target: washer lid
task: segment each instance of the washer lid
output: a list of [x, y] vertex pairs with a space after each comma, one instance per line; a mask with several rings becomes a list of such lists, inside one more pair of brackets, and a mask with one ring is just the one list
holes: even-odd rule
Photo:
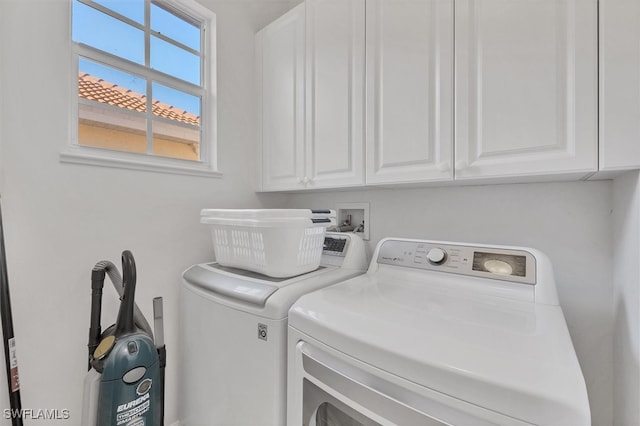
[[304, 296], [289, 311], [290, 326], [346, 354], [403, 378], [469, 403], [484, 407], [533, 424], [588, 424], [590, 416], [585, 384], [560, 307], [457, 291], [455, 282], [485, 280], [426, 271], [403, 273], [371, 273]]
[[[208, 269], [203, 265], [195, 265], [184, 272], [183, 277], [185, 281], [196, 287], [234, 299], [261, 306], [263, 307], [268, 297], [278, 290], [279, 286], [275, 284], [267, 284], [267, 281], [279, 282], [286, 279], [273, 278], [247, 271], [231, 268], [226, 268], [214, 263], [212, 264], [207, 264]], [[233, 273], [223, 273], [216, 271], [216, 268], [228, 272], [233, 269]], [[247, 279], [244, 277], [250, 277], [255, 278], [259, 277], [260, 281], [253, 279]]]

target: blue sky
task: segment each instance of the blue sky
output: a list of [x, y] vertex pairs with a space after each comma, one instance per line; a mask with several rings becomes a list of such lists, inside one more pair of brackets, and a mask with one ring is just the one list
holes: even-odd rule
[[[73, 39], [136, 63], [144, 65], [144, 32], [130, 25], [74, 0], [73, 5]], [[200, 60], [198, 56], [156, 37], [151, 36], [151, 65], [154, 69], [195, 84], [200, 85]], [[195, 50], [200, 51], [200, 32], [198, 28], [151, 3], [151, 28]], [[80, 58], [79, 69], [90, 74], [142, 94], [146, 94], [146, 83], [145, 79], [98, 63]], [[154, 82], [152, 86], [152, 98], [200, 116], [200, 99]], [[144, 24], [144, 0], [93, 0], [140, 24]]]

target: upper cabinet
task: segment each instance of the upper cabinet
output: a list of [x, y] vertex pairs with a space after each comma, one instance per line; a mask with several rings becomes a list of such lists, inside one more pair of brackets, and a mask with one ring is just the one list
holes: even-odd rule
[[307, 150], [306, 167], [307, 188], [320, 188], [359, 185], [364, 184], [363, 158], [364, 146], [364, 96], [365, 26], [364, 22], [365, 0], [307, 0], [306, 27], [306, 141]]
[[453, 177], [453, 0], [368, 0], [366, 15], [367, 34], [366, 45], [367, 67], [366, 180], [369, 184], [449, 180]]
[[[258, 56], [261, 87], [261, 188], [265, 191], [466, 180], [526, 181], [546, 176], [582, 178], [598, 170], [598, 0], [365, 0], [350, 0], [308, 0], [260, 32], [258, 36]], [[627, 102], [617, 103], [605, 117], [605, 132], [627, 133], [629, 143], [638, 139], [640, 124], [632, 119], [613, 129], [621, 110], [636, 118], [640, 109], [640, 56], [628, 59], [629, 51], [637, 48], [640, 8], [636, 0], [602, 0], [612, 23], [622, 20], [626, 27], [607, 30], [611, 62], [631, 61], [635, 79]], [[609, 3], [633, 3], [634, 15], [626, 16], [621, 5], [614, 13]], [[603, 158], [625, 160], [624, 146], [618, 154], [608, 147]], [[613, 72], [610, 78], [620, 93], [629, 88]], [[637, 160], [640, 165], [640, 145], [634, 144]], [[631, 31], [634, 35], [631, 41], [624, 38]]]
[[640, 167], [640, 2], [636, 0], [600, 0], [600, 170], [621, 170]]
[[502, 177], [522, 177], [553, 174], [576, 174], [583, 176], [597, 169], [597, 0], [456, 0], [456, 75], [456, 161], [455, 179], [468, 179]]
[[304, 38], [305, 4], [301, 4], [265, 28], [256, 35], [257, 64], [259, 91], [259, 111], [261, 167], [260, 177], [263, 190], [279, 190], [303, 187], [302, 181], [304, 173]]
[[257, 54], [261, 102], [260, 109], [261, 186], [263, 191], [338, 187], [364, 184], [364, 0], [307, 0], [257, 34]]

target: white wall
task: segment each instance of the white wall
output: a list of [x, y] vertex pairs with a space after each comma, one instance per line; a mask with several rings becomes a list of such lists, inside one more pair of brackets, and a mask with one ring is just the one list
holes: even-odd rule
[[[269, 1], [202, 1], [218, 14], [219, 159], [224, 178], [216, 179], [61, 164], [58, 157], [61, 147], [69, 141], [71, 56], [68, 0], [0, 0], [2, 23], [0, 30], [2, 71], [3, 142], [4, 187], [2, 197], [9, 271], [18, 350], [23, 408], [70, 409], [72, 419], [54, 423], [79, 425], [89, 319], [90, 272], [95, 262], [105, 259], [118, 263], [122, 249], [131, 249], [136, 257], [138, 269], [138, 303], [149, 319], [153, 296], [164, 296], [166, 337], [168, 354], [166, 424], [177, 421], [176, 401], [178, 292], [182, 271], [192, 264], [211, 259], [213, 254], [206, 228], [199, 224], [199, 209], [206, 207], [256, 207], [281, 201], [279, 196], [261, 197], [254, 194], [254, 173], [255, 107], [253, 85], [254, 32], [288, 8], [287, 2]], [[110, 287], [105, 288], [103, 324], [108, 325], [115, 320], [117, 297]], [[0, 408], [8, 407], [3, 374], [0, 378]], [[48, 422], [28, 421], [24, 424], [44, 424]]]
[[614, 342], [614, 385], [613, 391], [614, 409], [614, 424], [632, 426], [640, 424], [640, 222], [640, 173], [631, 172], [615, 180], [613, 186], [613, 230], [614, 234], [613, 261], [615, 329]]
[[363, 191], [330, 192], [292, 195], [287, 207], [335, 207], [338, 202], [370, 202], [371, 250], [383, 236], [399, 236], [468, 242], [491, 243], [533, 247], [542, 250], [553, 260], [559, 296], [587, 385], [591, 407], [593, 424], [605, 426], [612, 423], [612, 339], [613, 335], [611, 265], [611, 181], [481, 186], [416, 189], [379, 189]]

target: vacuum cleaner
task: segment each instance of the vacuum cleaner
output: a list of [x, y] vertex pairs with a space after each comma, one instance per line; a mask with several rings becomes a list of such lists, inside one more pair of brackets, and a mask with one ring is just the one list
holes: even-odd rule
[[[88, 372], [85, 378], [82, 417], [82, 426], [162, 426], [164, 422], [164, 372], [166, 364], [166, 349], [164, 344], [163, 329], [162, 298], [153, 298], [154, 311], [155, 341], [153, 333], [149, 324], [134, 301], [136, 282], [136, 269], [133, 254], [129, 250], [122, 252], [122, 279], [113, 263], [106, 261], [98, 262], [92, 270], [91, 284], [92, 290], [88, 351]], [[101, 317], [102, 293], [105, 277], [108, 274], [121, 299], [116, 323], [101, 332]]]

